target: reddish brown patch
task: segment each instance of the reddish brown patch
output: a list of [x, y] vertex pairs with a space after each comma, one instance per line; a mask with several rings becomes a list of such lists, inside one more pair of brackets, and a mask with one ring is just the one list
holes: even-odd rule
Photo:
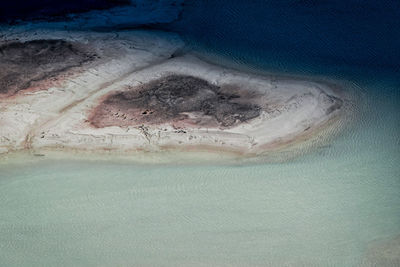
[[70, 70], [75, 67], [78, 67], [85, 63], [95, 59], [95, 55], [86, 51], [82, 45], [61, 40], [35, 40], [24, 42], [14, 42], [6, 44], [0, 46], [0, 98], [6, 98], [14, 96], [20, 92], [43, 90], [55, 85], [60, 84], [66, 77], [71, 74]]
[[242, 122], [252, 119], [260, 115], [260, 107], [254, 104], [251, 98], [245, 97], [238, 93], [232, 93], [217, 86], [211, 84], [204, 80], [192, 76], [176, 75], [170, 75], [136, 88], [130, 88], [125, 91], [107, 95], [93, 111], [88, 120], [93, 126], [98, 128], [112, 126], [126, 126], [151, 125], [168, 123], [178, 128], [187, 126], [208, 127], [230, 127]]

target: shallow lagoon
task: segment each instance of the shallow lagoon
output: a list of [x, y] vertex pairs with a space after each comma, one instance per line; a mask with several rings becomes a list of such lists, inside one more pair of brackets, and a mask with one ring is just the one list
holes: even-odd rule
[[0, 167], [0, 261], [5, 266], [203, 266], [283, 266], [355, 266], [372, 260], [367, 251], [378, 242], [387, 242], [400, 236], [400, 217], [399, 136], [400, 128], [397, 83], [384, 76], [355, 83], [362, 89], [360, 113], [356, 122], [330, 144], [319, 148], [309, 154], [284, 163], [273, 163], [230, 165], [225, 164], [179, 165], [121, 164], [108, 162], [51, 160], [45, 157], [31, 162], [12, 161]]

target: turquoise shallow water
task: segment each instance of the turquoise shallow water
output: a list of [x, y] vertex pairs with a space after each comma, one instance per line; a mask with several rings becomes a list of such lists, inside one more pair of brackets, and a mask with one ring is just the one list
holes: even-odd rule
[[[384, 76], [355, 81], [363, 93], [358, 121], [330, 144], [309, 154], [286, 163], [232, 166], [228, 165], [147, 165], [67, 161], [44, 159], [32, 163], [15, 162], [0, 166], [0, 265], [5, 266], [358, 266], [362, 262], [371, 261], [368, 250], [376, 241], [385, 243], [400, 236], [400, 196], [399, 157], [400, 131], [398, 83]], [[379, 248], [373, 257], [379, 258]]]
[[[217, 62], [237, 67], [253, 69], [249, 65], [286, 74], [317, 75], [334, 80], [346, 80], [355, 88], [357, 97], [357, 120], [330, 143], [290, 162], [231, 165], [159, 165], [86, 161], [17, 158], [13, 161], [0, 162], [0, 266], [308, 266], [400, 266], [400, 100], [399, 57], [399, 0], [306, 1], [288, 0], [283, 1], [187, 0], [179, 20], [166, 28], [181, 33], [190, 48], [212, 54], [211, 60], [222, 55], [228, 57], [227, 62], [218, 57]], [[163, 15], [162, 9], [131, 18], [154, 23], [154, 18], [170, 18], [170, 7]]]

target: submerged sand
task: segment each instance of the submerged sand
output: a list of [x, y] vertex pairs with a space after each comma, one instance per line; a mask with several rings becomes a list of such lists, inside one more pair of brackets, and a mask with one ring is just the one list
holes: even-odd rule
[[27, 150], [43, 153], [50, 150], [65, 151], [86, 151], [95, 152], [110, 151], [120, 154], [142, 151], [163, 151], [167, 150], [192, 151], [227, 152], [248, 156], [263, 155], [311, 140], [323, 129], [338, 127], [346, 116], [349, 99], [345, 92], [329, 84], [305, 80], [250, 74], [207, 63], [190, 54], [177, 56], [176, 52], [185, 45], [176, 35], [138, 31], [115, 33], [88, 33], [47, 30], [31, 30], [4, 34], [0, 44], [1, 69], [0, 74], [0, 153]]

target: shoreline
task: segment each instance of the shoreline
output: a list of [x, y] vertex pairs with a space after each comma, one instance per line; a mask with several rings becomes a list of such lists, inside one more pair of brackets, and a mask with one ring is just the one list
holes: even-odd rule
[[[77, 75], [67, 79], [58, 85], [29, 94], [23, 90], [12, 100], [6, 99], [0, 100], [1, 109], [14, 114], [11, 118], [0, 116], [0, 122], [11, 125], [5, 130], [0, 130], [2, 143], [0, 147], [0, 158], [18, 151], [25, 150], [38, 155], [48, 155], [55, 151], [72, 155], [77, 153], [102, 155], [107, 154], [129, 158], [138, 153], [170, 153], [171, 151], [184, 154], [201, 153], [212, 154], [234, 159], [265, 158], [274, 161], [282, 161], [273, 158], [281, 153], [288, 154], [287, 159], [306, 152], [318, 143], [323, 143], [339, 132], [351, 115], [351, 100], [348, 92], [338, 86], [298, 77], [274, 75], [262, 76], [238, 71], [205, 62], [190, 54], [173, 56], [183, 45], [176, 35], [165, 34], [160, 39], [157, 34], [140, 31], [127, 32], [125, 31], [110, 38], [110, 34], [91, 33], [86, 41], [98, 52], [103, 49], [100, 60], [87, 67], [72, 70]], [[126, 91], [127, 86], [133, 90], [138, 86], [170, 74], [179, 75], [191, 75], [203, 79], [216, 86], [234, 86], [238, 92], [255, 95], [262, 109], [261, 116], [228, 128], [179, 125], [164, 123], [156, 125], [116, 126], [94, 129], [87, 125], [88, 114], [104, 101], [105, 97], [113, 93]], [[46, 37], [46, 33], [22, 33], [27, 41], [32, 38]], [[25, 117], [34, 114], [29, 122], [9, 124], [18, 116]], [[123, 69], [112, 73], [113, 80], [103, 75], [111, 70], [110, 62]], [[46, 97], [48, 102], [58, 101], [58, 106], [42, 106]], [[86, 38], [77, 33], [69, 33], [72, 39]], [[9, 132], [19, 130], [19, 134], [11, 141]], [[138, 38], [145, 49], [137, 49]], [[111, 50], [106, 50], [117, 42], [120, 46]], [[132, 68], [129, 59], [133, 60], [139, 64]], [[54, 33], [47, 29], [47, 36], [52, 35], [54, 40]], [[87, 81], [96, 83], [89, 86]], [[103, 47], [99, 49], [99, 40]], [[283, 125], [287, 128], [278, 130]], [[48, 112], [45, 116], [43, 108]], [[275, 131], [269, 130], [275, 126]], [[3, 141], [8, 139], [8, 145]], [[64, 32], [56, 31], [59, 35]]]

